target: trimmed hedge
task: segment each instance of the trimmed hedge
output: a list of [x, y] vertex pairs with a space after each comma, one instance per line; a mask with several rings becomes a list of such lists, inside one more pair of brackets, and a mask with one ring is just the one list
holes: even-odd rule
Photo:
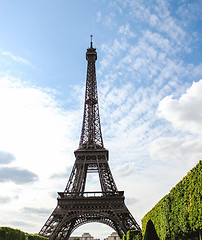
[[190, 239], [194, 239], [201, 235], [202, 227], [202, 161], [200, 160], [198, 164], [173, 188], [171, 190], [169, 194], [164, 197], [157, 203], [155, 207], [148, 212], [143, 218], [142, 221], [143, 235], [145, 234], [147, 222], [150, 220], [152, 221], [155, 227], [158, 237], [162, 240]]
[[126, 235], [123, 236], [122, 240], [142, 240], [142, 235], [141, 231], [137, 230], [129, 230]]
[[5, 238], [6, 232], [2, 229], [0, 229], [0, 240], [4, 240]]
[[0, 240], [26, 240], [26, 238], [25, 233], [17, 229], [13, 229], [8, 227], [1, 227], [0, 230]]
[[48, 238], [43, 237], [36, 234], [28, 234], [27, 236], [27, 240], [47, 240]]
[[40, 236], [36, 234], [32, 235], [34, 234], [28, 234], [17, 229], [15, 229], [7, 227], [0, 227], [0, 240], [47, 240], [47, 238]]

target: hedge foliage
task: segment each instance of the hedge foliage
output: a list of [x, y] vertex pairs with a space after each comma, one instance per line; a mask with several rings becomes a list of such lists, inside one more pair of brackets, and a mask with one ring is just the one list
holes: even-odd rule
[[17, 229], [13, 229], [8, 227], [0, 227], [0, 240], [47, 240], [47, 238], [34, 234], [35, 235], [31, 234], [28, 234], [24, 232]]
[[27, 236], [27, 240], [47, 240], [48, 238], [43, 237], [36, 234], [28, 234]]
[[123, 236], [122, 240], [142, 240], [142, 235], [141, 231], [137, 230], [129, 230], [126, 235]]
[[152, 221], [156, 230], [158, 237], [162, 240], [190, 239], [194, 239], [201, 233], [202, 229], [202, 161], [200, 160], [198, 164], [173, 188], [171, 190], [169, 194], [164, 197], [158, 202], [156, 206], [145, 215], [142, 220], [143, 235], [145, 234], [147, 222], [150, 220]]

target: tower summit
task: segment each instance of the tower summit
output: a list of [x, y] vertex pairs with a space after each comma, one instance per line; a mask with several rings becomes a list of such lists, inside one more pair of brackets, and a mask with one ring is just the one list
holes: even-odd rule
[[[90, 222], [98, 222], [106, 224], [115, 230], [121, 238], [127, 231], [132, 229], [141, 230], [139, 226], [127, 208], [124, 202], [124, 191], [118, 191], [108, 164], [108, 150], [105, 149], [103, 143], [99, 113], [95, 63], [97, 59], [97, 53], [95, 48], [93, 48], [92, 35], [91, 38], [90, 48], [87, 49], [86, 55], [86, 59], [88, 63], [87, 67], [86, 86], [83, 121], [79, 146], [79, 147], [74, 153], [76, 159], [64, 192], [58, 192], [58, 204], [38, 234], [47, 237], [51, 240], [67, 240], [75, 229], [84, 224]], [[85, 189], [87, 174], [92, 172], [97, 173], [99, 177], [101, 189], [101, 192], [86, 192]]]

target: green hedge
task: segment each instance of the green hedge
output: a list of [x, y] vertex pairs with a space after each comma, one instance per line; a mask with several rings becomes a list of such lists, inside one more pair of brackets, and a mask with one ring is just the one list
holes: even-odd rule
[[17, 229], [15, 229], [7, 227], [0, 227], [0, 240], [47, 240], [47, 238], [34, 234], [35, 235], [31, 234], [28, 234]]
[[46, 240], [47, 238], [34, 234], [28, 234], [27, 236], [27, 240]]
[[1, 227], [0, 230], [0, 240], [26, 240], [26, 238], [25, 233], [17, 229], [13, 229], [8, 227]]
[[141, 231], [137, 230], [129, 230], [126, 235], [123, 236], [122, 240], [142, 240], [142, 235]]
[[2, 229], [0, 229], [0, 240], [4, 240], [5, 238], [5, 236], [6, 232]]
[[202, 226], [202, 161], [200, 160], [196, 167], [191, 170], [173, 189], [171, 189], [170, 193], [161, 199], [154, 208], [145, 215], [142, 220], [143, 235], [145, 234], [146, 226], [148, 221], [152, 220], [156, 230], [158, 237], [162, 240], [171, 239], [169, 240], [184, 239], [194, 239], [201, 234]]

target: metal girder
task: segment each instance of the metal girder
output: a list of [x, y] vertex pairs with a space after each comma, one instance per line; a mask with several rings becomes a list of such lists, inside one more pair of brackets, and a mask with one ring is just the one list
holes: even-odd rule
[[113, 192], [118, 191], [109, 166], [108, 161], [108, 151], [104, 149], [101, 151], [92, 150], [87, 152], [85, 151], [77, 151], [75, 152], [76, 158], [76, 160], [71, 173], [70, 176], [69, 180], [65, 189], [65, 191], [70, 193], [73, 192], [84, 192], [85, 190], [86, 179], [87, 173], [93, 171], [93, 172], [97, 172], [99, 175], [100, 182], [102, 191], [105, 192], [110, 191], [108, 192]]

